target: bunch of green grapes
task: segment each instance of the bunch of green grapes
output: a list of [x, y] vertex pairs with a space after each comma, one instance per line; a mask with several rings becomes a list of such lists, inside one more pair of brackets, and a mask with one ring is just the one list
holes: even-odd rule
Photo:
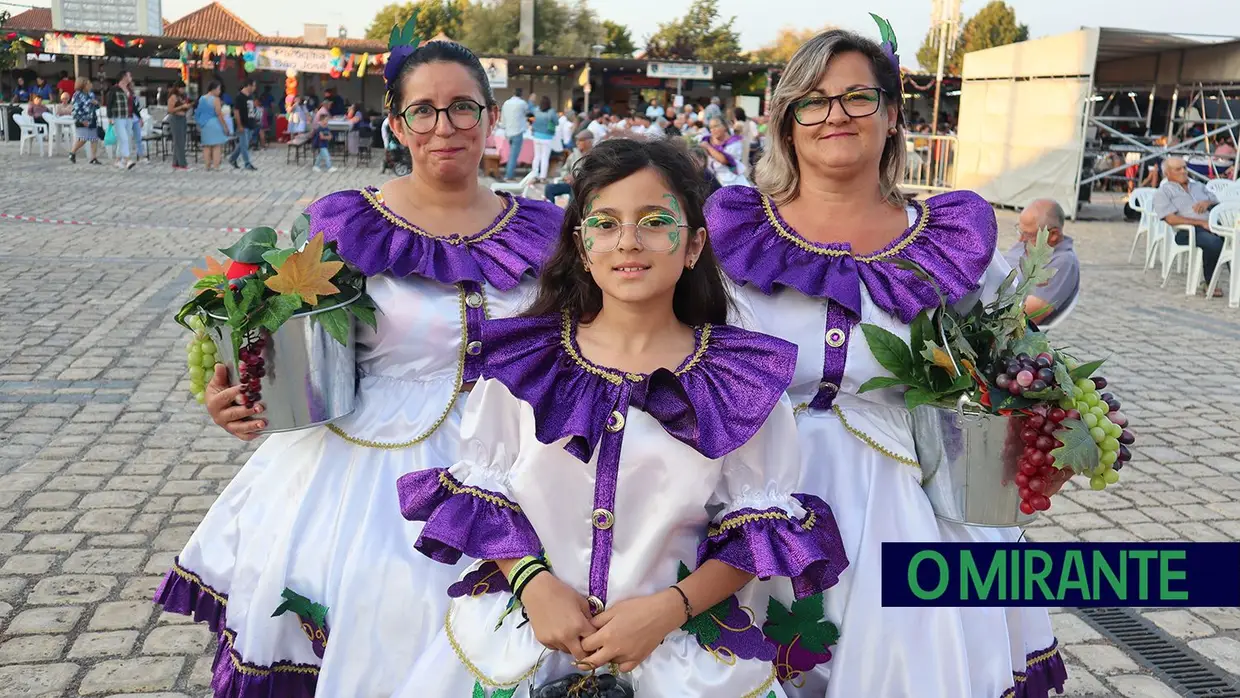
[[1114, 484], [1120, 479], [1118, 471], [1132, 457], [1128, 447], [1136, 441], [1133, 434], [1127, 430], [1128, 420], [1119, 410], [1120, 404], [1111, 393], [1099, 392], [1108, 385], [1106, 379], [1101, 377], [1079, 379], [1070, 391], [1071, 397], [1065, 399], [1061, 406], [1068, 404], [1080, 413], [1080, 418], [1090, 430], [1091, 435], [1100, 450], [1099, 466], [1089, 473], [1091, 487], [1095, 490], [1105, 489], [1107, 485]]
[[186, 322], [195, 333], [187, 345], [187, 363], [190, 380], [190, 391], [195, 399], [200, 404], [205, 404], [205, 384], [211, 379], [217, 359], [217, 346], [207, 331], [201, 318], [197, 316], [190, 316]]

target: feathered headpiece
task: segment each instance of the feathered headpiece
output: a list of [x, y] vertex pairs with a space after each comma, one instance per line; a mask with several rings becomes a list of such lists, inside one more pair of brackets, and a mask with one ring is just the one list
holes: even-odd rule
[[891, 64], [898, 78], [900, 77], [900, 60], [897, 53], [898, 49], [898, 44], [896, 36], [889, 22], [883, 18], [871, 12], [870, 15], [878, 25], [880, 31], [881, 41], [880, 45]]
[[389, 100], [392, 93], [392, 89], [400, 74], [401, 69], [405, 62], [417, 49], [421, 42], [416, 33], [417, 10], [402, 27], [398, 25], [394, 26], [390, 35], [389, 44], [390, 54], [385, 65], [384, 76]]

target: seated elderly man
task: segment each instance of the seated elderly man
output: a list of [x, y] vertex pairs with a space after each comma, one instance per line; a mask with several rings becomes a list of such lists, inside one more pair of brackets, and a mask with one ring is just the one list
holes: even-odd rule
[[[1200, 182], [1190, 180], [1185, 159], [1172, 157], [1163, 161], [1162, 170], [1165, 178], [1156, 191], [1153, 201], [1154, 214], [1169, 225], [1193, 225], [1196, 229], [1195, 244], [1201, 251], [1206, 282], [1212, 278], [1224, 245], [1224, 239], [1208, 229], [1208, 212], [1219, 200]], [[1177, 230], [1175, 239], [1178, 244], [1187, 244], [1188, 231]], [[1224, 295], [1222, 289], [1215, 288], [1215, 297]], [[1208, 283], [1203, 282], [1199, 290], [1203, 292]]]
[[1080, 274], [1079, 261], [1074, 251], [1072, 239], [1063, 234], [1065, 215], [1060, 205], [1052, 200], [1039, 198], [1022, 211], [1016, 226], [1021, 239], [1004, 255], [1011, 268], [1019, 269], [1021, 257], [1025, 255], [1027, 246], [1036, 243], [1039, 231], [1045, 227], [1048, 231], [1048, 243], [1053, 249], [1048, 267], [1055, 272], [1050, 280], [1039, 286], [1026, 298], [1025, 311], [1037, 323], [1044, 323], [1054, 318], [1078, 293]]
[[574, 150], [569, 153], [561, 169], [563, 176], [563, 182], [551, 183], [547, 184], [544, 189], [544, 197], [548, 200], [554, 202], [557, 197], [571, 193], [574, 169], [579, 160], [590, 151], [595, 141], [595, 136], [590, 130], [586, 129], [577, 133], [574, 140], [576, 146]]

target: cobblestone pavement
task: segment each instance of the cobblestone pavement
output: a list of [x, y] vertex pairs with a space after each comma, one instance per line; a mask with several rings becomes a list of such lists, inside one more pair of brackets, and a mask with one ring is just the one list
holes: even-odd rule
[[[212, 426], [187, 394], [182, 331], [170, 318], [190, 278], [187, 263], [235, 239], [221, 227], [266, 225], [287, 228], [306, 203], [333, 190], [383, 181], [378, 165], [323, 174], [286, 164], [283, 149], [257, 154], [258, 172], [172, 173], [169, 166], [143, 165], [130, 172], [19, 155], [14, 144], [0, 144], [0, 213], [95, 222], [90, 226], [29, 223], [0, 218], [0, 452], [0, 696], [148, 695], [201, 696], [208, 692], [214, 640], [203, 626], [160, 612], [149, 602], [158, 581], [205, 511], [254, 449]], [[1119, 485], [1100, 493], [1074, 487], [1055, 499], [1053, 509], [1027, 531], [1037, 541], [1235, 540], [1240, 533], [1240, 314], [1221, 301], [1185, 297], [1176, 277], [1163, 289], [1155, 275], [1126, 264], [1131, 224], [1084, 222], [1069, 226], [1083, 263], [1083, 300], [1056, 335], [1086, 356], [1111, 356], [1107, 371], [1139, 433], [1137, 457]], [[1174, 697], [1176, 693], [1068, 610], [1055, 610], [1054, 621], [1071, 672], [1068, 695]], [[1235, 609], [1149, 610], [1144, 616], [1230, 672], [1240, 675], [1240, 612]], [[1014, 214], [1000, 212], [1004, 244], [1011, 244]]]

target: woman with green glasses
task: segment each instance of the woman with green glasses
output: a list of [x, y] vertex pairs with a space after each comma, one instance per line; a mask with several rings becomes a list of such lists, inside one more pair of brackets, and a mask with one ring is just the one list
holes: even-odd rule
[[[444, 465], [456, 458], [462, 405], [480, 372], [486, 323], [521, 311], [561, 222], [562, 212], [552, 204], [493, 193], [478, 181], [478, 166], [497, 112], [484, 69], [472, 53], [456, 43], [433, 41], [421, 47], [412, 36], [393, 49], [386, 71], [392, 134], [412, 152], [412, 173], [381, 186], [333, 193], [309, 206], [310, 231], [334, 243], [342, 260], [367, 274], [367, 291], [378, 307], [376, 330], [359, 323], [357, 410], [326, 426], [269, 436], [220, 496], [178, 557], [157, 595], [165, 609], [207, 621], [221, 635], [212, 685], [216, 696], [234, 698], [312, 695], [387, 698], [443, 622], [448, 588], [461, 569], [432, 561], [413, 550], [422, 527], [403, 520], [393, 486], [403, 474]], [[239, 387], [227, 387], [227, 373], [219, 366], [208, 392], [208, 410], [215, 422], [242, 440], [254, 439], [263, 425], [262, 406], [236, 406]]]

